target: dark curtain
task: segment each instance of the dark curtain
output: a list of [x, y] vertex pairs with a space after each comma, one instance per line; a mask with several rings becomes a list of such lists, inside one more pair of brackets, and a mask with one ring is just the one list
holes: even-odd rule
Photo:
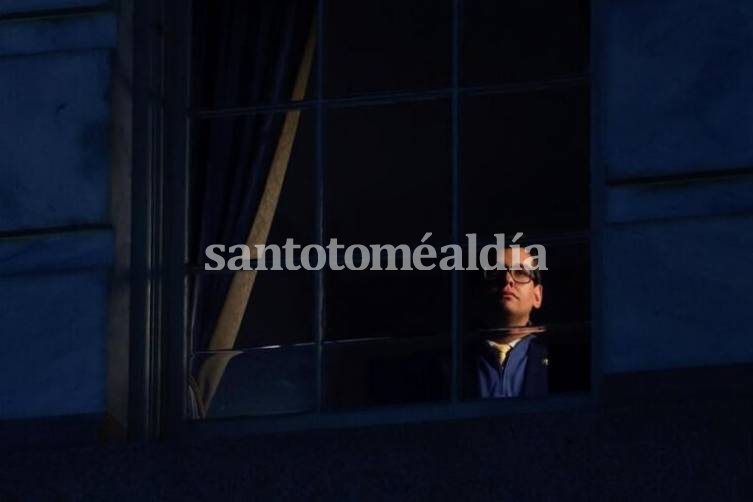
[[[194, 56], [194, 93], [196, 106], [202, 109], [217, 109], [289, 101], [313, 18], [315, 2], [308, 0], [286, 0], [264, 1], [233, 0], [211, 1], [195, 1]], [[285, 115], [267, 113], [228, 118], [205, 119], [195, 124], [193, 161], [191, 176], [191, 260], [203, 270], [206, 261], [205, 248], [213, 244], [233, 245], [245, 243], [262, 193]], [[194, 350], [206, 349], [228, 291], [232, 274], [195, 274], [192, 285], [189, 318]]]

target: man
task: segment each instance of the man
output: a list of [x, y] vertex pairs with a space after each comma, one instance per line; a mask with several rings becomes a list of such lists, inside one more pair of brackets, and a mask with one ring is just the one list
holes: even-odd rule
[[546, 395], [548, 391], [548, 362], [546, 345], [535, 335], [544, 331], [531, 325], [531, 312], [541, 307], [543, 299], [543, 289], [540, 270], [528, 270], [525, 265], [535, 259], [522, 248], [512, 249], [508, 248], [498, 254], [498, 261], [503, 261], [505, 270], [485, 270], [485, 279], [492, 302], [492, 325], [481, 331], [479, 339], [474, 339], [466, 350], [464, 384], [467, 397], [495, 398], [500, 397], [529, 397]]

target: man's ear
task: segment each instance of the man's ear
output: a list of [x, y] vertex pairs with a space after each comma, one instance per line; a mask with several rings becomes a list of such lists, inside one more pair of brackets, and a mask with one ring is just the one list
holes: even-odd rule
[[541, 307], [543, 300], [543, 285], [535, 285], [533, 293], [533, 308], [537, 309]]

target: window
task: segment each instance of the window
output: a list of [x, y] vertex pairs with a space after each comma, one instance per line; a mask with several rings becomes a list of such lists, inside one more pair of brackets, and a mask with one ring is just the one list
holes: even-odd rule
[[[545, 244], [548, 270], [543, 273], [544, 302], [532, 320], [545, 329], [550, 394], [588, 391], [590, 374], [589, 27], [588, 2], [433, 0], [350, 2], [345, 0], [256, 2], [194, 0], [190, 37], [191, 105], [187, 176], [184, 290], [185, 373], [190, 389], [183, 415], [188, 418], [304, 414], [421, 403], [459, 406], [478, 397], [467, 392], [468, 333], [490, 333], [490, 304], [481, 270], [292, 270], [305, 259], [298, 248], [283, 270], [252, 271], [208, 270], [207, 246], [244, 244], [327, 244], [334, 238], [341, 245], [419, 245], [427, 232], [434, 247], [461, 245], [465, 261], [471, 255], [467, 234], [476, 234], [479, 249], [501, 232], [509, 239], [522, 232], [521, 244]], [[347, 254], [340, 249], [336, 263], [344, 263]], [[385, 265], [384, 254], [371, 257]]]

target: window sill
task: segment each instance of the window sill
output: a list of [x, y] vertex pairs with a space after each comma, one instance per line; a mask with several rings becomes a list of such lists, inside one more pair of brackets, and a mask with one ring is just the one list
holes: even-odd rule
[[537, 399], [501, 399], [483, 400], [454, 403], [445, 402], [384, 408], [362, 409], [344, 412], [330, 412], [260, 417], [243, 417], [188, 421], [181, 423], [174, 435], [177, 439], [186, 440], [192, 438], [197, 440], [240, 437], [257, 434], [397, 425], [432, 422], [464, 420], [519, 414], [558, 412], [564, 411], [585, 412], [594, 410], [596, 401], [592, 394], [577, 393]]

